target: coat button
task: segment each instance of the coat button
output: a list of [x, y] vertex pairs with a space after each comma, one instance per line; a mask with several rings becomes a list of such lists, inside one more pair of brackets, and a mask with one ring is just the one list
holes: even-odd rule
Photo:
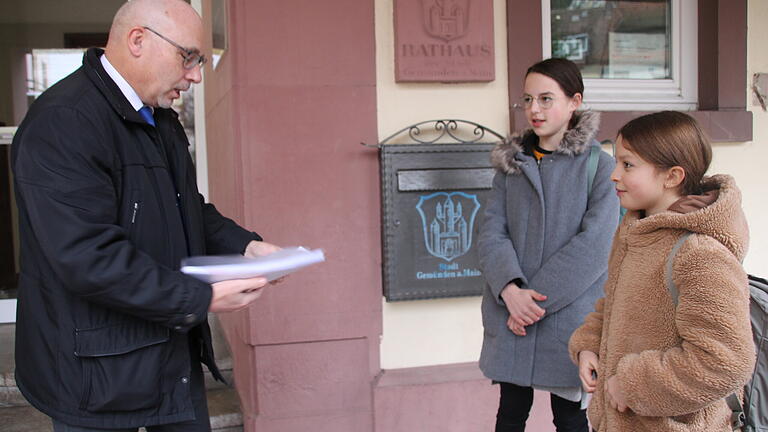
[[183, 377], [182, 376], [181, 381], [183, 384], [187, 384], [189, 382], [189, 378], [187, 377]]
[[185, 315], [184, 319], [184, 323], [187, 324], [193, 324], [196, 322], [197, 318], [196, 314], [192, 313]]

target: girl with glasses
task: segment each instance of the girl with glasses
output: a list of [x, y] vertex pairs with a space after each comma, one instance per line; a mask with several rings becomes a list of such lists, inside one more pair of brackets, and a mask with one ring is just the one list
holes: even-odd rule
[[[618, 200], [609, 176], [615, 162], [607, 153], [600, 151], [596, 137], [599, 121], [598, 113], [580, 111], [584, 88], [579, 68], [569, 60], [552, 58], [531, 66], [526, 73], [522, 103], [530, 128], [501, 142], [492, 152], [492, 163], [497, 170], [488, 202], [479, 242], [480, 263], [487, 283], [482, 302], [484, 336], [480, 366], [486, 376], [500, 385], [500, 399], [496, 427], [497, 432], [524, 432], [535, 389], [549, 392], [557, 432], [587, 432], [586, 395], [581, 388], [577, 367], [569, 360], [567, 344], [573, 330], [580, 325], [602, 292], [611, 240], [618, 221]], [[592, 177], [588, 168], [591, 160], [597, 164]]]

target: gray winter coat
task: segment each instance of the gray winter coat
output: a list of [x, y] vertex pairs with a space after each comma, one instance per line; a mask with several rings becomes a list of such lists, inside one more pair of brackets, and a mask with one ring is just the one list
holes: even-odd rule
[[[577, 115], [575, 127], [567, 131], [558, 149], [553, 153], [544, 157], [538, 166], [534, 157], [524, 154], [523, 145], [539, 138], [530, 130], [513, 136], [495, 148], [491, 157], [496, 173], [491, 194], [486, 205], [485, 218], [479, 238], [480, 264], [487, 283], [482, 302], [484, 337], [479, 366], [486, 376], [493, 380], [524, 386], [575, 387], [580, 385], [576, 366], [570, 361], [567, 346], [571, 334], [583, 321], [601, 295], [607, 272], [607, 262], [612, 238], [619, 220], [619, 204], [610, 175], [614, 167], [613, 157], [602, 151], [589, 200], [587, 186], [587, 167], [590, 146], [600, 144], [594, 139], [599, 125], [599, 113], [584, 112]], [[541, 320], [526, 328], [527, 336], [517, 337], [507, 327], [508, 312], [500, 294], [503, 288], [515, 279], [523, 289], [532, 289], [547, 296], [547, 300], [537, 303], [547, 311]]]

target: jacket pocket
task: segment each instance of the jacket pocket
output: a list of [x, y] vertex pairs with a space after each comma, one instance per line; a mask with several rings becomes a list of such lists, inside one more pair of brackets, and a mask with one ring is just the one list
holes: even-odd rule
[[105, 412], [132, 411], [156, 407], [160, 401], [160, 373], [167, 356], [167, 343], [171, 337], [168, 329], [148, 322], [143, 322], [136, 320], [98, 328], [75, 330], [75, 355], [80, 359], [83, 371], [82, 395], [79, 408], [91, 412]]
[[486, 286], [484, 296], [481, 305], [481, 314], [484, 331], [486, 337], [495, 337], [509, 331], [506, 324], [509, 315], [505, 307], [501, 306], [492, 299], [492, 295], [489, 287]]
[[690, 413], [682, 415], [669, 417], [669, 420], [673, 423], [688, 425], [693, 424], [697, 417], [698, 412], [693, 412], [695, 413]]

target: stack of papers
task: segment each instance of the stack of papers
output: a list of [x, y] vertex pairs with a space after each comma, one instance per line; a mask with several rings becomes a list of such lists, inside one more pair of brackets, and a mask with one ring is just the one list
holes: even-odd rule
[[258, 276], [266, 278], [270, 281], [277, 279], [298, 269], [317, 263], [325, 261], [323, 251], [319, 249], [313, 250], [308, 250], [302, 247], [289, 247], [262, 257], [252, 258], [240, 255], [224, 256], [199, 256], [182, 259], [181, 268], [182, 272], [208, 283], [213, 283], [233, 279], [244, 279]]

